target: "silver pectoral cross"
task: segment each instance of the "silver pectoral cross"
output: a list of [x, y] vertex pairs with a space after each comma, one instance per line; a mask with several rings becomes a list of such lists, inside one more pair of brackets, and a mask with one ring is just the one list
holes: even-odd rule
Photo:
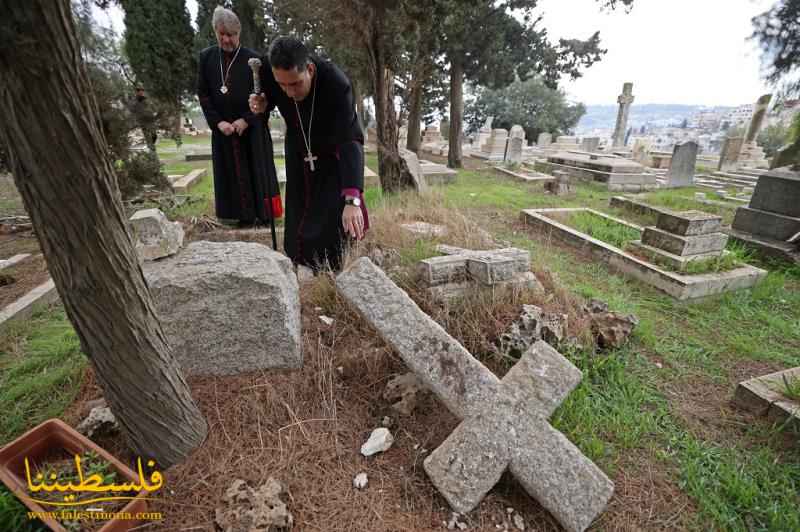
[[310, 164], [310, 169], [312, 172], [315, 171], [315, 166], [314, 161], [318, 159], [318, 157], [313, 155], [310, 151], [307, 156], [303, 160]]

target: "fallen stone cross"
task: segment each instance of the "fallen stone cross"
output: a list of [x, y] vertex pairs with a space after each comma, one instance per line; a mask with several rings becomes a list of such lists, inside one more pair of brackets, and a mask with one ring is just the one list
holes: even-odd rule
[[337, 288], [342, 295], [401, 357], [407, 365], [462, 423], [423, 463], [430, 479], [457, 513], [473, 510], [508, 468], [527, 492], [552, 514], [568, 531], [584, 531], [604, 509], [613, 493], [613, 484], [607, 476], [563, 435], [549, 425], [547, 419], [581, 379], [581, 372], [544, 341], [535, 343], [501, 381], [425, 313], [378, 268], [365, 257], [354, 263], [336, 278]]

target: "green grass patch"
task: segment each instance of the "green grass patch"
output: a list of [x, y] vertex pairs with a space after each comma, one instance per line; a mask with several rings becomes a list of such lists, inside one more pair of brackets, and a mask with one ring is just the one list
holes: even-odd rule
[[785, 463], [769, 448], [744, 449], [716, 446], [688, 437], [671, 442], [671, 447], [678, 449], [676, 455], [681, 465], [681, 476], [680, 485], [695, 501], [702, 516], [715, 523], [720, 530], [739, 531], [779, 531], [800, 530], [800, 464], [795, 462]]
[[788, 398], [796, 401], [800, 401], [800, 376], [789, 377], [784, 374], [782, 377], [782, 385], [779, 392]]
[[83, 372], [87, 365], [87, 359], [80, 349], [79, 341], [61, 306], [41, 311], [23, 324], [4, 334], [0, 345], [8, 346], [0, 356], [0, 410], [3, 414], [3, 422], [0, 426], [0, 444], [19, 436], [22, 432], [47, 419], [60, 416], [64, 410], [74, 399], [79, 389]]
[[579, 211], [569, 214], [565, 219], [565, 223], [571, 227], [588, 235], [604, 242], [622, 249], [631, 241], [641, 239], [641, 231], [587, 211]]
[[48, 531], [51, 529], [40, 522], [42, 521], [28, 519], [27, 515], [28, 509], [13, 493], [0, 483], [0, 522], [5, 530], [17, 532], [43, 532]]

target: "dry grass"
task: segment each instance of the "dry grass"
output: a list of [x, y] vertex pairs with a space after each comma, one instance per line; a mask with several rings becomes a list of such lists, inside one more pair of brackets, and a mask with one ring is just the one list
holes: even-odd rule
[[[394, 375], [407, 371], [403, 364], [336, 291], [331, 271], [301, 286], [304, 367], [298, 371], [270, 371], [225, 378], [190, 378], [192, 391], [209, 424], [209, 438], [184, 463], [167, 471], [164, 498], [151, 509], [163, 512], [164, 521], [142, 526], [144, 530], [214, 530], [214, 511], [232, 480], [241, 478], [257, 486], [272, 475], [288, 487], [288, 505], [295, 518], [296, 530], [375, 532], [443, 530], [452, 512], [423, 473], [422, 461], [455, 427], [459, 421], [427, 394], [411, 416], [398, 416], [381, 397], [387, 381]], [[471, 249], [487, 249], [498, 246], [457, 210], [442, 205], [436, 193], [422, 197], [401, 197], [384, 207], [367, 240], [351, 249], [346, 263], [380, 248], [385, 259], [383, 268], [431, 317], [500, 376], [514, 361], [498, 359], [491, 344], [519, 315], [522, 304], [529, 303], [570, 315], [569, 334], [584, 338], [589, 328], [580, 311], [582, 303], [545, 270], [534, 271], [546, 288], [546, 296], [525, 290], [474, 291], [451, 303], [433, 300], [419, 283], [408, 250], [427, 250], [439, 242]], [[513, 508], [522, 514], [529, 530], [554, 531], [561, 528], [507, 473], [476, 510], [464, 518], [471, 530], [494, 531], [505, 524], [514, 529], [507, 508]], [[644, 510], [661, 512], [665, 497], [658, 479], [640, 477], [635, 465], [620, 469], [613, 479], [622, 486], [601, 526], [613, 530], [638, 530], [658, 519]], [[365, 459], [358, 449], [386, 415], [393, 417], [395, 444], [388, 452]], [[447, 226], [448, 236], [419, 240], [399, 227], [401, 222], [422, 221]], [[99, 442], [120, 456], [133, 460], [119, 438]], [[361, 492], [352, 488], [352, 477], [361, 472], [367, 472], [370, 486]], [[81, 392], [82, 402], [100, 394], [90, 378]], [[268, 233], [241, 231], [235, 239], [261, 241]], [[229, 239], [230, 234], [200, 233], [194, 238]], [[321, 313], [335, 319], [331, 327], [320, 322]], [[66, 418], [78, 419], [79, 403]], [[627, 506], [634, 502], [643, 509], [632, 511]]]

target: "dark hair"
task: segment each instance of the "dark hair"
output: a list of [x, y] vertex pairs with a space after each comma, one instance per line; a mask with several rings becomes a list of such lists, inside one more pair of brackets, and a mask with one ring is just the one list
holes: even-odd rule
[[299, 71], [305, 68], [311, 61], [309, 52], [304, 43], [295, 37], [283, 36], [274, 40], [270, 46], [268, 54], [271, 67], [284, 70], [289, 70], [294, 69]]

